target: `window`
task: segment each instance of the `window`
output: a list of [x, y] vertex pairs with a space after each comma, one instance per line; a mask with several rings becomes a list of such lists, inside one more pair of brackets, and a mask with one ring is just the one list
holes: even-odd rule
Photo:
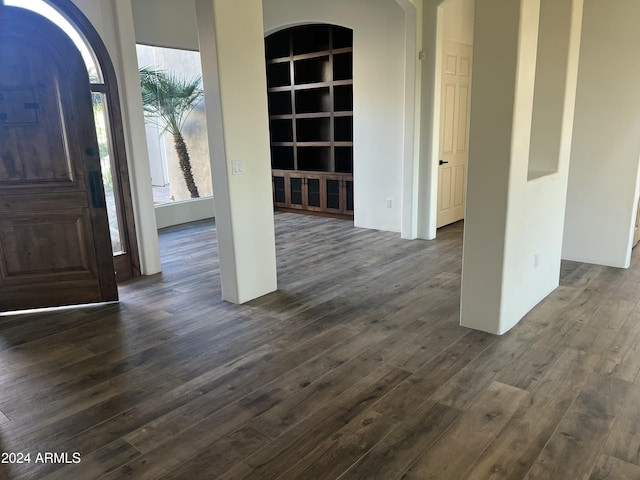
[[[165, 123], [157, 118], [147, 115], [146, 131], [154, 199], [156, 206], [171, 202], [191, 200], [194, 196], [193, 186], [189, 185], [176, 148], [176, 139], [173, 133], [165, 128]], [[204, 103], [201, 98], [192, 109], [185, 111], [181, 131], [187, 149], [193, 180], [199, 197], [209, 197], [213, 195]], [[138, 45], [137, 50], [139, 68], [164, 75], [171, 80], [187, 82], [201, 78], [200, 52], [177, 49]]]

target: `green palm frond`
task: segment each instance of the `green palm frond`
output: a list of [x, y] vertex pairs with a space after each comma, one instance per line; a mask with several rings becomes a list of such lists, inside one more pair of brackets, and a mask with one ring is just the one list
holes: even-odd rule
[[187, 116], [197, 105], [204, 95], [201, 86], [201, 77], [197, 76], [187, 79], [183, 78], [176, 74], [144, 67], [139, 70], [143, 104], [145, 115], [151, 120], [160, 119], [159, 123], [164, 129], [172, 134], [180, 133]]

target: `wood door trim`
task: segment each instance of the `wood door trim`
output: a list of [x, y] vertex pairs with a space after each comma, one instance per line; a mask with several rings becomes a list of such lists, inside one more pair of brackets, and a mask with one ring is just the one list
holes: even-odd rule
[[[141, 276], [140, 262], [129, 173], [118, 85], [115, 70], [111, 58], [105, 45], [97, 31], [80, 9], [70, 0], [45, 0], [65, 17], [84, 37], [92, 49], [101, 68], [104, 85], [91, 90], [105, 94], [107, 101], [109, 127], [111, 132], [113, 160], [116, 170], [111, 174], [118, 177], [117, 199], [120, 203], [124, 230], [121, 234], [123, 243], [130, 260], [130, 267], [126, 267], [125, 271], [118, 269], [117, 280], [122, 281]], [[126, 263], [116, 255], [114, 259], [114, 264], [125, 268]]]

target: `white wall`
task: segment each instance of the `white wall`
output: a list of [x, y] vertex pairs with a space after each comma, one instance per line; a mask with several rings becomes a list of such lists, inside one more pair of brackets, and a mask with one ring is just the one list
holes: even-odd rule
[[193, 0], [131, 0], [135, 26], [136, 39], [138, 43], [159, 46], [192, 50], [198, 50], [198, 38], [196, 25], [197, 21], [196, 17], [195, 4]]
[[[307, 23], [330, 23], [354, 29], [354, 179], [355, 225], [363, 227], [394, 231], [401, 231], [402, 174], [404, 149], [404, 125], [405, 59], [404, 55], [405, 29], [405, 18], [404, 11], [395, 0], [327, 0], [320, 2], [316, 0], [263, 0], [264, 32], [271, 33], [284, 27]], [[392, 209], [386, 209], [386, 199], [392, 199]]]
[[[474, 84], [472, 95], [468, 189], [463, 260], [461, 323], [466, 326], [498, 334], [508, 331], [534, 306], [558, 285], [564, 212], [576, 84], [582, 7], [581, 0], [545, 0], [540, 10], [540, 0], [523, 0], [508, 2], [488, 0], [477, 4], [474, 44]], [[528, 176], [534, 98], [536, 80], [553, 73], [543, 68], [536, 71], [536, 56], [544, 67], [549, 57], [557, 59], [566, 72], [561, 142], [557, 152], [559, 169], [556, 173], [529, 181]], [[534, 100], [543, 110], [556, 106], [543, 95]]]
[[443, 16], [443, 24], [442, 28], [444, 38], [447, 39], [471, 45], [473, 44], [473, 32], [474, 16], [475, 0], [445, 0], [441, 5]]
[[637, 201], [637, 182], [640, 151], [640, 29], [637, 24], [640, 17], [640, 2], [636, 0], [585, 0], [584, 22], [572, 150], [562, 258], [617, 267], [628, 267], [630, 262], [631, 244]]

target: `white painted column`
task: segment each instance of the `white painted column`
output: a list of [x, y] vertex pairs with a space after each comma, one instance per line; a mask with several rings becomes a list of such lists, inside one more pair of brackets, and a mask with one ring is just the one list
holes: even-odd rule
[[504, 262], [506, 219], [508, 196], [508, 176], [511, 159], [511, 141], [515, 96], [521, 2], [512, 0], [504, 1], [492, 0], [476, 3], [473, 80], [467, 194], [466, 202], [461, 309], [461, 325], [494, 333], [499, 333], [500, 311]]
[[442, 51], [442, 8], [438, 6], [444, 0], [426, 0], [423, 5], [422, 16], [422, 50], [424, 54], [424, 60], [420, 63], [421, 75], [421, 90], [419, 113], [421, 118], [418, 139], [420, 143], [418, 178], [418, 195], [417, 232], [418, 238], [427, 239], [432, 239], [436, 237], [436, 232], [438, 181], [439, 136], [440, 120], [441, 59]]
[[136, 43], [131, 4], [131, 0], [114, 0], [115, 33], [120, 55], [112, 55], [113, 62], [117, 62], [118, 83], [123, 116], [123, 125], [130, 176], [136, 231], [140, 255], [141, 269], [143, 275], [149, 275], [159, 272], [161, 268], [149, 162], [148, 155], [136, 52]]
[[397, 0], [404, 10], [405, 16], [405, 75], [404, 134], [402, 172], [402, 198], [401, 237], [407, 239], [417, 239], [418, 211], [418, 192], [419, 184], [418, 180], [420, 147], [419, 139], [420, 123], [419, 109], [421, 93], [421, 71], [418, 53], [422, 43], [422, 1]]
[[574, 112], [582, 15], [582, 0], [486, 0], [476, 3], [473, 82], [470, 133], [469, 166], [465, 228], [461, 309], [461, 325], [497, 334], [503, 334], [518, 323], [523, 316], [558, 285], [573, 116]]
[[262, 7], [262, 0], [197, 0], [198, 32], [201, 56], [212, 172], [223, 299], [236, 303], [242, 303], [277, 290], [274, 221], [273, 214], [265, 64]]

